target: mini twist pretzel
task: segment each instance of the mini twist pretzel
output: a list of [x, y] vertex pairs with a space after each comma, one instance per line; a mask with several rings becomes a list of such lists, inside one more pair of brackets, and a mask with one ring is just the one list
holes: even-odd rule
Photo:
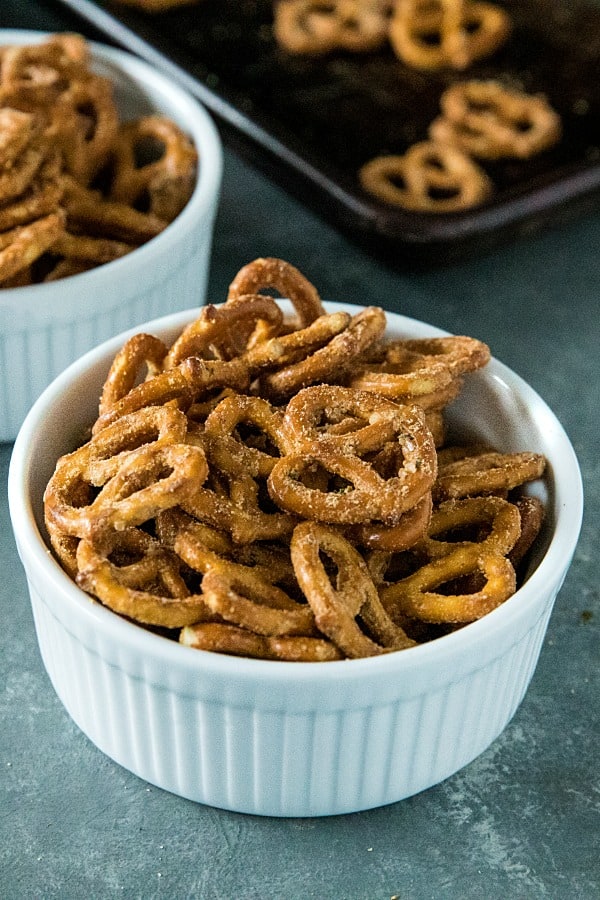
[[213, 618], [201, 595], [190, 593], [180, 573], [179, 561], [174, 554], [145, 532], [138, 529], [129, 529], [122, 532], [111, 531], [104, 534], [101, 543], [84, 540], [80, 541], [77, 550], [77, 584], [115, 612], [149, 625], [171, 628], [179, 628], [199, 621]]
[[171, 348], [165, 360], [165, 369], [173, 368], [188, 356], [211, 357], [230, 359], [243, 353], [255, 328], [263, 321], [270, 331], [278, 332], [283, 322], [283, 315], [280, 308], [272, 298], [253, 293], [236, 296], [219, 306], [208, 304], [201, 309], [197, 319], [186, 326]]
[[228, 292], [228, 301], [247, 294], [261, 293], [266, 289], [274, 289], [283, 297], [288, 298], [294, 306], [297, 318], [297, 327], [303, 328], [325, 313], [318, 292], [312, 283], [295, 267], [286, 261], [275, 258], [257, 258], [240, 269], [231, 283]]
[[[479, 496], [456, 500], [442, 502], [433, 512], [426, 536], [419, 544], [419, 550], [423, 550], [430, 559], [446, 555], [460, 546], [476, 542], [481, 551], [492, 551], [505, 556], [513, 549], [521, 533], [521, 515], [516, 505], [496, 496]], [[453, 534], [459, 534], [459, 539], [450, 539]], [[460, 539], [461, 534], [468, 534], [468, 537]]]
[[373, 391], [400, 402], [417, 402], [427, 408], [442, 406], [454, 398], [461, 384], [457, 377], [467, 372], [474, 371], [486, 365], [490, 358], [489, 347], [481, 341], [465, 336], [450, 336], [438, 338], [390, 341], [383, 346], [383, 357], [382, 361], [364, 362], [350, 382], [353, 388]]
[[490, 494], [509, 491], [527, 482], [535, 480], [543, 474], [545, 467], [545, 459], [543, 455], [531, 452], [503, 453], [494, 451], [465, 457], [446, 464], [440, 465], [434, 491], [434, 499], [438, 500]]
[[404, 155], [394, 155], [377, 157], [363, 165], [359, 172], [359, 180], [365, 190], [384, 202], [417, 212], [450, 212], [459, 211], [481, 204], [493, 194], [493, 184], [484, 172], [470, 157], [457, 147], [431, 141], [424, 141], [412, 145]]
[[95, 75], [90, 75], [85, 79], [72, 82], [60, 96], [54, 107], [50, 132], [57, 139], [63, 155], [65, 170], [83, 184], [88, 184], [107, 161], [118, 132], [119, 116], [113, 97], [113, 86], [111, 80]]
[[99, 406], [99, 416], [103, 415], [116, 403], [121, 400], [132, 390], [139, 378], [141, 370], [145, 369], [145, 380], [161, 372], [163, 362], [167, 353], [167, 347], [161, 340], [152, 335], [139, 333], [130, 338], [116, 354], [110, 368], [102, 390]]
[[353, 51], [367, 51], [376, 49], [384, 43], [387, 37], [390, 0], [280, 0], [274, 8], [274, 34], [277, 41], [288, 52], [296, 54], [319, 55], [338, 49]]
[[270, 583], [258, 577], [252, 569], [245, 571], [242, 566], [228, 567], [226, 563], [210, 569], [202, 580], [202, 594], [209, 609], [216, 615], [226, 621], [262, 635], [293, 635], [316, 636], [314, 615], [310, 606], [293, 601], [282, 591]]
[[61, 212], [52, 213], [26, 225], [19, 226], [0, 235], [0, 282], [4, 281], [24, 270], [36, 260], [47, 250], [57, 243], [63, 231], [65, 215]]
[[[315, 522], [303, 522], [295, 528], [291, 542], [292, 561], [298, 582], [313, 610], [318, 628], [351, 659], [376, 655], [391, 650], [406, 649], [414, 644], [401, 627], [394, 624], [382, 606], [365, 561], [351, 544], [340, 534]], [[329, 557], [335, 565], [336, 573], [333, 583], [322, 560], [321, 555]], [[356, 620], [358, 616], [372, 637], [366, 635]]]
[[472, 0], [397, 0], [389, 27], [389, 39], [395, 54], [407, 65], [424, 70], [435, 70], [447, 67], [460, 70], [468, 68], [475, 61], [492, 54], [505, 42], [510, 30], [510, 20], [506, 12], [494, 4]]
[[[415, 618], [431, 623], [447, 623], [460, 624], [475, 621], [499, 606], [516, 591], [516, 578], [514, 569], [508, 559], [496, 552], [482, 550], [476, 543], [459, 547], [447, 555], [435, 559], [424, 565], [411, 575], [381, 589], [380, 595], [383, 606], [394, 621], [402, 621], [404, 617]], [[476, 575], [482, 575], [485, 583], [477, 590], [464, 594], [449, 594], [436, 590], [447, 583]]]
[[481, 81], [473, 80], [452, 85], [442, 94], [440, 102], [442, 115], [433, 121], [429, 129], [431, 139], [455, 145], [475, 157], [492, 160], [508, 157], [527, 159], [547, 149], [560, 139], [562, 129], [560, 117], [543, 96], [527, 94], [521, 91], [504, 86], [496, 81]]
[[81, 497], [86, 484], [91, 485], [89, 465], [91, 451], [89, 443], [60, 461], [46, 489], [44, 500], [46, 516], [57, 527], [66, 533], [82, 538], [98, 535], [109, 529], [119, 530], [140, 525], [153, 518], [162, 510], [182, 503], [204, 483], [208, 470], [205, 454], [200, 448], [187, 445], [155, 442], [136, 449], [125, 458], [114, 475], [105, 482], [100, 491], [89, 503], [81, 504]]
[[200, 360], [194, 356], [183, 360], [175, 369], [161, 372], [136, 386], [99, 416], [91, 429], [94, 435], [124, 415], [145, 407], [173, 403], [177, 404], [179, 408], [186, 409], [196, 400], [207, 395], [216, 388], [227, 386], [243, 389], [247, 388], [248, 376], [246, 367], [238, 359], [229, 362]]
[[259, 635], [233, 625], [207, 622], [189, 626], [182, 629], [179, 640], [181, 644], [195, 649], [260, 659], [294, 662], [327, 662], [342, 659], [342, 655], [336, 646], [324, 638], [289, 636], [267, 636]]
[[[211, 457], [219, 468], [228, 472], [238, 471], [247, 472], [254, 477], [268, 477], [283, 446], [280, 432], [283, 414], [262, 398], [243, 395], [235, 395], [223, 399], [206, 419], [204, 432], [209, 441]], [[254, 446], [240, 439], [237, 428], [243, 424], [254, 426], [259, 432], [262, 439]]]
[[353, 316], [345, 329], [335, 335], [324, 345], [303, 359], [270, 373], [265, 374], [260, 380], [261, 390], [274, 402], [286, 400], [301, 389], [315, 383], [342, 379], [352, 368], [354, 362], [382, 337], [386, 324], [385, 314], [379, 307], [367, 307], [357, 314]]
[[[121, 125], [113, 145], [114, 170], [110, 193], [112, 199], [140, 208], [140, 204], [147, 205], [148, 211], [163, 219], [170, 221], [176, 217], [190, 198], [193, 189], [197, 159], [197, 152], [189, 139], [177, 125], [164, 117], [155, 114]], [[159, 147], [158, 159], [151, 154]]]
[[[436, 453], [432, 437], [425, 423], [423, 410], [416, 406], [402, 408], [401, 414], [396, 421], [397, 429], [386, 471], [381, 474], [373, 463], [339, 450], [322, 449], [315, 443], [299, 452], [287, 454], [275, 463], [268, 480], [269, 493], [279, 506], [304, 518], [335, 524], [362, 524], [374, 520], [387, 525], [398, 524], [403, 514], [419, 502], [431, 488], [436, 475]], [[311, 476], [320, 469], [326, 474], [327, 482], [324, 489], [321, 485], [314, 487], [310, 484]], [[336, 478], [342, 480], [339, 487]]]
[[389, 526], [384, 525], [375, 521], [367, 524], [352, 526], [344, 532], [358, 545], [371, 551], [391, 552], [395, 553], [404, 551], [413, 547], [425, 536], [431, 519], [432, 511], [432, 498], [429, 491], [414, 507], [403, 514], [397, 524]]
[[317, 445], [322, 449], [359, 455], [381, 450], [386, 443], [393, 440], [403, 425], [406, 414], [401, 406], [374, 393], [336, 385], [316, 385], [304, 389], [291, 398], [286, 407], [282, 423], [282, 434], [287, 452], [299, 452]]

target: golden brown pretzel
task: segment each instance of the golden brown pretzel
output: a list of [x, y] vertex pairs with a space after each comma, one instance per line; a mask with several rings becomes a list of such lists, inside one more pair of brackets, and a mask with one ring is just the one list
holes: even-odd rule
[[[110, 192], [110, 198], [137, 207], [142, 202], [150, 212], [163, 219], [172, 220], [183, 208], [191, 196], [196, 176], [197, 153], [189, 138], [176, 123], [162, 116], [151, 115], [121, 125], [113, 145], [114, 172]], [[144, 151], [149, 158], [145, 162]]]
[[494, 4], [475, 0], [397, 0], [389, 27], [389, 39], [395, 53], [406, 65], [425, 70], [435, 70], [448, 67], [460, 70], [468, 68], [475, 61], [493, 53], [505, 42], [510, 30], [510, 18], [504, 10]]
[[547, 149], [560, 139], [562, 129], [560, 117], [552, 108], [545, 97], [526, 93], [520, 90], [505, 86], [494, 80], [472, 80], [453, 84], [443, 92], [440, 102], [442, 114], [431, 123], [429, 130], [430, 139], [455, 145], [475, 157], [492, 160], [508, 157], [527, 159]]
[[247, 294], [261, 293], [266, 289], [273, 289], [292, 302], [297, 316], [297, 327], [305, 327], [325, 313], [318, 292], [312, 283], [294, 266], [284, 260], [269, 257], [256, 259], [242, 267], [238, 272], [229, 287], [227, 299], [229, 301]]
[[411, 145], [404, 155], [393, 155], [376, 157], [362, 166], [359, 172], [359, 180], [365, 190], [384, 202], [415, 212], [450, 212], [459, 211], [481, 204], [493, 194], [493, 185], [486, 173], [466, 154], [456, 146], [430, 141], [424, 141]]
[[[296, 527], [291, 542], [292, 560], [298, 581], [313, 611], [318, 628], [350, 658], [373, 656], [389, 650], [406, 649], [414, 644], [401, 627], [394, 624], [383, 608], [365, 562], [358, 552], [341, 534], [315, 522], [303, 522]], [[336, 573], [333, 583], [323, 563], [322, 556], [328, 557], [333, 561]], [[365, 633], [356, 621], [358, 615], [369, 633]]]
[[321, 55], [336, 49], [343, 49], [356, 52], [376, 49], [384, 43], [387, 37], [389, 13], [392, 5], [390, 0], [281, 0], [274, 6], [274, 35], [278, 43], [288, 52], [296, 54]]

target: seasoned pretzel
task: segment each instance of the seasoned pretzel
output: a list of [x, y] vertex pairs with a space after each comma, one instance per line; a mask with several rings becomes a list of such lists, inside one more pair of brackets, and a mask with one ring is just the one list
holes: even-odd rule
[[444, 556], [458, 547], [476, 542], [481, 551], [492, 552], [505, 556], [513, 549], [521, 534], [521, 515], [516, 505], [496, 496], [479, 496], [456, 500], [449, 500], [442, 503], [434, 510], [425, 537], [418, 546], [430, 559]]
[[406, 65], [425, 70], [435, 70], [447, 67], [460, 70], [466, 69], [474, 62], [495, 52], [505, 41], [510, 31], [510, 18], [504, 10], [494, 4], [469, 0], [397, 0], [389, 27], [389, 39], [395, 53]]
[[242, 267], [238, 272], [229, 287], [227, 301], [249, 294], [261, 293], [266, 289], [273, 289], [292, 302], [297, 316], [297, 327], [305, 327], [326, 313], [315, 286], [295, 267], [282, 259], [270, 258], [258, 258]]
[[[321, 449], [316, 443], [298, 452], [287, 454], [275, 463], [268, 480], [269, 493], [279, 506], [302, 517], [328, 523], [347, 524], [361, 524], [374, 521], [387, 525], [398, 524], [403, 514], [413, 507], [431, 489], [436, 473], [436, 453], [431, 435], [425, 424], [423, 411], [417, 406], [403, 407], [396, 421], [395, 439], [382, 474], [378, 471], [376, 458], [372, 463], [338, 450]], [[326, 473], [327, 481], [325, 487], [310, 485], [310, 478], [318, 469]], [[335, 477], [341, 480], [341, 486], [336, 485]]]
[[387, 443], [393, 440], [404, 425], [406, 414], [401, 406], [374, 393], [341, 386], [323, 384], [305, 388], [292, 397], [286, 407], [281, 426], [283, 439], [286, 452], [291, 453], [309, 450], [314, 444], [321, 449], [360, 455], [379, 450]]
[[[303, 522], [295, 528], [291, 542], [291, 555], [297, 579], [313, 611], [318, 628], [350, 658], [378, 655], [389, 650], [405, 649], [415, 644], [400, 627], [395, 625], [383, 608], [365, 562], [352, 545], [340, 534], [316, 522]], [[332, 582], [322, 560], [322, 555], [329, 557], [335, 565], [336, 575]], [[358, 615], [371, 636], [365, 633], [356, 621]]]
[[150, 334], [138, 333], [131, 337], [116, 354], [114, 358], [103, 386], [99, 404], [99, 416], [103, 415], [116, 403], [124, 398], [132, 389], [140, 378], [140, 373], [145, 369], [145, 380], [156, 375], [162, 371], [162, 365], [168, 350], [165, 344], [159, 339]]
[[169, 406], [145, 407], [122, 417], [114, 423], [101, 431], [88, 442], [87, 472], [90, 482], [94, 485], [100, 487], [116, 474], [126, 459], [137, 451], [142, 446], [162, 444], [182, 444], [186, 442], [187, 428], [187, 418], [180, 410]]
[[380, 339], [385, 330], [386, 320], [382, 310], [377, 307], [368, 307], [352, 317], [346, 328], [332, 337], [327, 343], [303, 359], [270, 373], [265, 374], [260, 380], [260, 387], [263, 393], [274, 402], [279, 402], [287, 399], [303, 388], [315, 383], [342, 379], [352, 368], [355, 361]]
[[53, 125], [50, 132], [55, 131], [63, 156], [65, 170], [72, 175], [82, 184], [88, 184], [108, 160], [115, 142], [119, 126], [119, 117], [113, 97], [113, 84], [109, 79], [91, 74], [87, 77], [73, 82], [60, 94], [53, 111]]
[[201, 448], [180, 444], [155, 442], [140, 447], [127, 455], [114, 475], [105, 482], [97, 496], [88, 493], [88, 502], [82, 505], [81, 497], [86, 485], [91, 486], [92, 480], [89, 469], [91, 450], [89, 444], [61, 460], [48, 484], [44, 497], [46, 517], [63, 532], [82, 538], [100, 534], [110, 529], [119, 531], [142, 524], [153, 518], [163, 509], [178, 505], [200, 488], [206, 478], [208, 469], [205, 456]]
[[1, 107], [0, 112], [0, 166], [9, 169], [31, 141], [39, 128], [36, 118], [34, 114], [9, 107]]
[[105, 237], [132, 245], [139, 245], [158, 235], [169, 223], [152, 214], [140, 212], [127, 204], [108, 200], [98, 191], [87, 188], [80, 184], [73, 178], [66, 175], [60, 180], [63, 187], [62, 205], [67, 213], [67, 225], [70, 230], [84, 233], [90, 236]]
[[515, 504], [520, 514], [521, 531], [518, 539], [508, 554], [509, 559], [515, 568], [519, 567], [529, 552], [540, 532], [544, 519], [544, 505], [540, 499], [534, 496], [528, 496], [524, 495], [516, 500]]
[[322, 638], [289, 636], [277, 636], [267, 637], [250, 632], [236, 626], [218, 623], [202, 623], [183, 628], [179, 639], [182, 644], [195, 649], [261, 659], [300, 662], [327, 662], [341, 659], [342, 655], [334, 644]]
[[100, 544], [87, 540], [80, 541], [77, 550], [77, 584], [115, 612], [145, 624], [170, 628], [179, 628], [197, 622], [213, 618], [208, 609], [202, 596], [190, 592], [181, 576], [179, 560], [174, 554], [141, 529], [129, 529], [121, 532], [112, 531], [105, 533]]
[[[475, 621], [499, 606], [516, 591], [516, 578], [514, 569], [508, 559], [496, 552], [481, 550], [476, 544], [459, 547], [447, 555], [432, 560], [407, 577], [381, 589], [380, 594], [383, 606], [394, 621], [401, 620], [406, 616], [432, 623], [447, 623], [460, 624]], [[484, 580], [483, 586], [469, 593], [461, 594], [447, 594], [436, 590], [446, 584], [473, 575], [481, 575]]]
[[375, 521], [367, 524], [351, 526], [345, 533], [358, 545], [372, 551], [401, 552], [413, 547], [425, 536], [430, 522], [432, 511], [432, 499], [430, 491], [411, 509], [404, 513], [397, 524], [389, 526], [384, 525]]
[[29, 266], [60, 239], [64, 223], [64, 214], [57, 212], [43, 217], [29, 224], [17, 227], [0, 235], [0, 282], [5, 281]]
[[[283, 448], [283, 441], [280, 433], [283, 415], [263, 398], [240, 395], [233, 395], [222, 400], [206, 419], [204, 432], [208, 441], [210, 455], [218, 467], [229, 473], [238, 472], [246, 472], [255, 477], [267, 478]], [[260, 432], [255, 446], [240, 438], [238, 429], [240, 425], [253, 426]]]
[[267, 581], [262, 579], [251, 569], [245, 571], [239, 566], [234, 568], [222, 565], [210, 569], [202, 580], [202, 594], [209, 609], [216, 615], [226, 621], [262, 635], [282, 635], [317, 636], [313, 611], [309, 605], [293, 601], [282, 591]]
[[459, 147], [431, 141], [424, 141], [411, 145], [404, 155], [393, 155], [376, 157], [363, 165], [359, 171], [359, 180], [365, 190], [384, 202], [417, 212], [451, 212], [463, 210], [484, 203], [493, 194], [493, 185], [486, 173], [466, 154]]
[[[322, 315], [308, 325], [274, 337], [269, 337], [264, 328], [259, 329], [262, 333], [259, 339], [249, 342], [248, 350], [243, 354], [243, 358], [252, 376], [258, 376], [262, 373], [281, 369], [308, 358], [317, 350], [328, 344], [330, 340], [347, 328], [351, 320], [350, 314], [343, 312]], [[258, 325], [254, 335], [259, 331]]]
[[267, 324], [269, 331], [278, 332], [283, 322], [283, 315], [280, 308], [272, 298], [253, 293], [240, 295], [232, 298], [220, 306], [208, 304], [201, 309], [197, 319], [186, 326], [171, 348], [165, 360], [165, 368], [170, 369], [177, 365], [185, 358], [193, 355], [203, 358], [219, 358], [230, 359], [243, 353], [254, 330], [261, 321]]
[[110, 192], [111, 199], [126, 203], [137, 208], [147, 203], [148, 211], [159, 217], [170, 221], [178, 215], [190, 198], [196, 176], [197, 153], [192, 143], [177, 124], [162, 116], [152, 115], [121, 125], [113, 145], [113, 176]]
[[509, 157], [527, 159], [549, 148], [560, 139], [562, 130], [560, 117], [542, 95], [533, 95], [503, 85], [496, 80], [472, 80], [453, 84], [443, 92], [440, 101], [442, 114], [431, 123], [428, 134], [432, 140], [457, 146], [471, 155], [483, 159], [493, 160]]
[[242, 389], [246, 388], [248, 380], [247, 369], [239, 360], [229, 362], [213, 361], [204, 361], [194, 357], [185, 359], [174, 369], [161, 372], [136, 386], [99, 416], [94, 425], [92, 431], [94, 435], [125, 414], [147, 406], [153, 406], [173, 402], [183, 409], [187, 409], [193, 401], [208, 394], [215, 389], [226, 385]]
[[287, 51], [294, 54], [321, 55], [336, 49], [342, 49], [355, 52], [374, 50], [381, 46], [387, 38], [389, 12], [391, 8], [391, 0], [281, 0], [274, 6], [274, 35], [278, 43]]
[[350, 382], [353, 388], [373, 391], [400, 402], [404, 400], [418, 402], [428, 408], [443, 406], [455, 398], [462, 384], [458, 379], [460, 375], [483, 367], [490, 359], [489, 347], [481, 341], [465, 336], [450, 336], [437, 338], [408, 340], [402, 339], [389, 342], [383, 347], [383, 359], [362, 364]]
[[440, 466], [434, 492], [434, 500], [451, 499], [481, 494], [485, 495], [511, 490], [525, 483], [541, 477], [545, 468], [545, 459], [543, 455], [531, 452], [503, 453], [494, 451], [468, 456]]

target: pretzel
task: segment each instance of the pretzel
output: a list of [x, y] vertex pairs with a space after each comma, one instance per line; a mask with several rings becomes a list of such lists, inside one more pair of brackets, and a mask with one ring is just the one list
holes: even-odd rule
[[366, 191], [384, 202], [415, 212], [451, 212], [460, 211], [484, 203], [493, 193], [492, 182], [480, 167], [458, 147], [431, 141], [424, 141], [411, 145], [404, 155], [393, 155], [376, 157], [363, 165], [359, 171], [359, 181]]
[[[322, 448], [316, 443], [303, 447], [301, 451], [287, 454], [275, 463], [268, 480], [269, 494], [279, 506], [301, 517], [334, 524], [362, 524], [373, 520], [392, 526], [431, 489], [436, 474], [436, 454], [432, 438], [425, 424], [423, 411], [416, 406], [402, 408], [395, 420], [396, 431], [390, 460], [382, 475], [376, 468], [377, 460], [372, 463], [344, 451]], [[311, 486], [310, 479], [319, 469], [325, 474], [327, 481], [325, 488]], [[336, 479], [341, 479], [341, 488], [337, 486]]]
[[509, 157], [527, 159], [549, 148], [561, 138], [561, 119], [542, 95], [533, 95], [505, 86], [494, 80], [480, 81], [473, 80], [454, 84], [444, 91], [440, 100], [442, 114], [431, 123], [428, 134], [432, 140], [451, 144], [478, 158], [493, 160]]
[[342, 654], [331, 642], [322, 638], [287, 636], [265, 637], [235, 626], [218, 623], [201, 623], [183, 628], [180, 635], [180, 643], [194, 649], [262, 659], [297, 662], [327, 662], [343, 659]]
[[193, 401], [217, 388], [227, 385], [244, 389], [247, 385], [247, 370], [243, 364], [237, 360], [226, 362], [201, 360], [195, 357], [189, 357], [171, 370], [161, 372], [134, 387], [124, 396], [115, 402], [100, 414], [93, 426], [92, 433], [96, 434], [125, 414], [135, 411], [144, 407], [175, 403], [179, 408], [187, 409]]
[[[516, 578], [514, 569], [508, 559], [496, 552], [483, 550], [475, 544], [459, 547], [447, 555], [434, 559], [404, 579], [385, 587], [380, 591], [381, 601], [391, 618], [395, 621], [407, 616], [431, 623], [444, 623], [461, 624], [475, 621], [498, 607], [516, 591]], [[471, 592], [462, 594], [449, 594], [436, 590], [446, 584], [476, 574], [484, 578], [483, 586]]]
[[291, 301], [296, 312], [297, 320], [294, 327], [305, 327], [321, 316], [326, 314], [315, 286], [295, 266], [281, 259], [268, 257], [255, 259], [241, 268], [229, 286], [227, 300], [230, 301], [243, 295], [261, 293], [266, 289], [272, 288]]
[[181, 503], [204, 483], [207, 475], [206, 457], [200, 448], [178, 443], [167, 443], [155, 441], [127, 454], [115, 474], [111, 475], [95, 496], [91, 488], [90, 458], [94, 448], [88, 444], [61, 460], [47, 486], [44, 497], [45, 515], [58, 528], [68, 534], [84, 539], [111, 529], [119, 531], [142, 524], [155, 517], [159, 511]]
[[246, 348], [251, 335], [259, 322], [267, 323], [269, 330], [277, 333], [283, 322], [283, 315], [279, 307], [272, 298], [252, 293], [230, 298], [226, 303], [220, 306], [209, 304], [202, 308], [198, 317], [185, 328], [170, 349], [165, 360], [165, 368], [170, 369], [189, 356], [198, 356], [202, 358], [214, 357], [228, 359], [240, 355]]
[[50, 133], [54, 131], [63, 155], [64, 169], [86, 186], [108, 161], [118, 133], [119, 117], [113, 98], [113, 83], [108, 79], [95, 74], [72, 82], [57, 100], [53, 110], [53, 123]]
[[209, 609], [223, 620], [247, 629], [259, 635], [283, 635], [316, 636], [314, 615], [310, 605], [294, 602], [284, 592], [257, 576], [252, 569], [244, 571], [240, 566], [234, 568], [222, 565], [210, 569], [204, 577], [202, 583], [202, 594]]
[[140, 371], [145, 370], [145, 380], [161, 372], [163, 361], [167, 353], [168, 349], [162, 341], [152, 335], [139, 333], [130, 338], [117, 353], [114, 358], [103, 386], [99, 404], [99, 416], [103, 415], [116, 403], [124, 398], [132, 389], [140, 377]]
[[476, 61], [493, 53], [504, 43], [510, 31], [510, 19], [506, 12], [494, 4], [469, 0], [397, 0], [389, 25], [389, 38], [392, 48], [399, 59], [409, 66], [424, 70], [436, 70], [446, 67], [462, 70], [467, 68]]
[[64, 216], [57, 212], [43, 217], [29, 224], [17, 227], [0, 235], [0, 282], [5, 281], [29, 266], [60, 239], [64, 221]]
[[32, 111], [38, 108], [52, 106], [73, 81], [86, 78], [89, 58], [86, 42], [80, 36], [72, 34], [66, 35], [53, 35], [37, 44], [7, 46], [3, 48], [0, 87], [0, 105]]
[[288, 52], [294, 54], [321, 55], [336, 49], [342, 49], [353, 52], [374, 50], [381, 46], [387, 38], [389, 12], [391, 7], [390, 0], [281, 0], [275, 5], [273, 31], [276, 41]]
[[540, 499], [534, 496], [525, 495], [514, 501], [520, 516], [520, 535], [508, 554], [508, 558], [516, 569], [521, 565], [539, 535], [544, 519], [544, 505]]
[[[113, 147], [113, 175], [110, 191], [110, 198], [137, 207], [141, 203], [147, 202], [149, 212], [170, 222], [179, 214], [189, 199], [195, 180], [197, 153], [193, 145], [177, 124], [162, 116], [152, 115], [122, 124], [119, 129]], [[150, 158], [144, 162], [144, 151]], [[158, 149], [158, 158], [152, 155]]]
[[[381, 603], [365, 562], [360, 555], [342, 535], [316, 522], [303, 522], [295, 528], [291, 541], [291, 556], [298, 582], [312, 609], [319, 629], [350, 658], [378, 655], [392, 649], [405, 649], [415, 643], [389, 618]], [[334, 563], [336, 573], [333, 585], [322, 560], [321, 555], [329, 557]], [[356, 620], [358, 615], [371, 636], [363, 632]]]
[[370, 551], [382, 551], [398, 553], [413, 547], [425, 536], [431, 519], [432, 509], [432, 500], [431, 493], [429, 492], [410, 509], [402, 515], [398, 523], [394, 525], [385, 525], [376, 521], [366, 524], [352, 526], [345, 530], [345, 534], [357, 545]]
[[247, 349], [242, 357], [253, 377], [272, 371], [277, 371], [307, 359], [317, 350], [325, 346], [335, 337], [347, 329], [351, 320], [350, 314], [342, 312], [321, 315], [308, 325], [270, 338], [260, 322]]
[[87, 540], [80, 541], [77, 550], [77, 585], [100, 599], [102, 603], [117, 613], [148, 625], [176, 629], [211, 617], [202, 595], [190, 593], [181, 574], [179, 561], [175, 555], [141, 529], [129, 529], [120, 532], [112, 531], [105, 533], [100, 544]]
[[314, 383], [330, 380], [339, 380], [351, 370], [355, 360], [368, 350], [382, 336], [385, 329], [385, 316], [379, 307], [367, 307], [352, 317], [346, 328], [332, 337], [326, 344], [304, 358], [265, 375], [260, 380], [260, 390], [274, 402], [286, 400], [299, 390]]
[[88, 188], [66, 175], [61, 179], [62, 193], [62, 205], [67, 214], [67, 227], [72, 231], [82, 232], [90, 236], [103, 237], [122, 241], [130, 245], [142, 244], [161, 233], [168, 223], [152, 214], [140, 212], [127, 204], [108, 200], [99, 191]]
[[310, 449], [315, 446], [322, 450], [360, 455], [381, 450], [388, 442], [393, 441], [404, 423], [406, 412], [397, 404], [369, 391], [361, 391], [338, 385], [326, 385], [322, 384], [306, 388], [298, 392], [287, 404], [281, 425], [282, 436], [286, 452], [291, 453]]
[[[521, 517], [519, 509], [516, 505], [496, 496], [477, 496], [458, 500], [451, 500], [443, 502], [434, 510], [427, 530], [427, 534], [419, 544], [418, 550], [424, 551], [429, 558], [436, 558], [447, 555], [459, 546], [476, 543], [481, 551], [493, 551], [505, 557], [514, 548], [521, 534]], [[458, 539], [450, 539], [450, 535], [459, 534]]]
[[543, 455], [531, 452], [504, 453], [491, 451], [461, 458], [449, 463], [440, 465], [434, 491], [434, 499], [450, 499], [482, 494], [486, 495], [503, 491], [509, 491], [527, 482], [541, 477], [545, 468], [545, 459]]
[[350, 382], [355, 389], [373, 391], [400, 402], [418, 402], [428, 408], [444, 406], [456, 396], [461, 386], [459, 377], [467, 372], [474, 371], [486, 365], [490, 358], [489, 348], [482, 342], [466, 336], [450, 336], [436, 338], [407, 340], [401, 339], [386, 343], [383, 347], [383, 360], [363, 363]]
[[[211, 457], [221, 470], [228, 472], [246, 472], [255, 477], [268, 477], [281, 451], [283, 443], [280, 433], [283, 416], [281, 412], [275, 409], [263, 398], [238, 395], [233, 395], [222, 400], [209, 415], [205, 422], [204, 433], [207, 439]], [[241, 439], [238, 430], [240, 425], [253, 426], [258, 430], [260, 436], [255, 447]]]

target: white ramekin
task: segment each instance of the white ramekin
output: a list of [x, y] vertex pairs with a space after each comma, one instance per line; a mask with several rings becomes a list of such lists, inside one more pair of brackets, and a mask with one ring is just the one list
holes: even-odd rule
[[[504, 729], [523, 698], [535, 668], [553, 604], [569, 566], [580, 531], [583, 504], [580, 472], [574, 451], [558, 420], [540, 397], [514, 373], [494, 359], [486, 369], [470, 376], [450, 415], [454, 424], [475, 423], [478, 435], [507, 451], [528, 449], [546, 454], [549, 472], [543, 494], [549, 509], [540, 547], [527, 582], [510, 600], [481, 620], [436, 641], [401, 652], [368, 659], [309, 664], [240, 659], [183, 647], [119, 618], [77, 588], [52, 557], [44, 534], [42, 492], [59, 456], [74, 446], [83, 426], [96, 417], [98, 393], [111, 360], [128, 335], [122, 335], [85, 355], [51, 384], [28, 414], [14, 446], [9, 475], [9, 502], [14, 533], [27, 578], [42, 658], [57, 694], [78, 726], [109, 757], [149, 782], [186, 798], [239, 812], [278, 816], [313, 816], [347, 813], [399, 801], [443, 780], [477, 757]], [[186, 312], [143, 325], [143, 329], [170, 341], [196, 313]], [[388, 313], [390, 334], [420, 337], [443, 333], [425, 324]], [[330, 303], [329, 310], [356, 308]]]
[[[156, 238], [124, 257], [77, 276], [46, 284], [0, 290], [0, 441], [12, 441], [33, 402], [56, 375], [82, 354], [110, 337], [147, 320], [204, 303], [214, 224], [222, 177], [222, 145], [214, 123], [207, 112], [185, 90], [146, 63], [124, 52], [91, 42], [93, 69], [114, 80], [117, 105], [122, 119], [126, 120], [155, 112], [169, 116], [191, 136], [199, 153], [198, 181], [191, 199], [180, 215]], [[0, 45], [36, 43], [48, 36], [39, 32], [0, 30]]]

